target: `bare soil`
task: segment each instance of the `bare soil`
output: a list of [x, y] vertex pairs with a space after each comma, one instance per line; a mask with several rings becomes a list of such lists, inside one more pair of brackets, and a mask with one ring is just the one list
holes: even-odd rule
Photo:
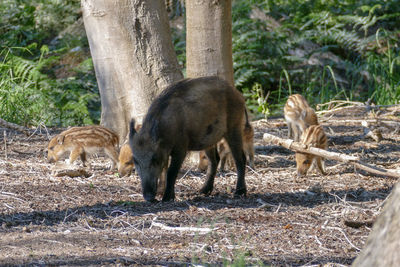
[[[181, 169], [181, 176], [176, 185], [176, 201], [166, 203], [145, 203], [141, 194], [140, 180], [137, 175], [121, 178], [113, 171], [107, 170], [111, 162], [102, 155], [91, 157], [90, 177], [56, 177], [51, 170], [55, 164], [47, 164], [46, 158], [47, 134], [36, 134], [30, 137], [9, 129], [0, 128], [0, 265], [18, 265], [41, 266], [55, 265], [78, 266], [131, 265], [187, 266], [196, 264], [213, 266], [238, 264], [249, 265], [297, 266], [308, 265], [346, 266], [351, 264], [365, 243], [373, 222], [379, 214], [396, 180], [383, 177], [377, 177], [355, 169], [351, 165], [327, 160], [326, 164], [329, 175], [323, 176], [314, 170], [305, 178], [297, 178], [293, 151], [263, 142], [262, 135], [266, 132], [282, 137], [288, 136], [286, 126], [282, 119], [254, 121], [256, 154], [255, 170], [248, 169], [246, 179], [248, 194], [243, 198], [233, 198], [236, 181], [234, 170], [218, 174], [212, 195], [204, 196], [198, 193], [204, 181], [205, 174], [197, 171], [194, 165], [189, 162]], [[400, 152], [398, 128], [380, 127], [384, 139], [380, 143], [364, 138], [361, 120], [371, 115], [363, 109], [353, 108], [320, 119], [329, 138], [329, 150], [360, 156], [365, 162], [389, 169], [399, 169]], [[50, 135], [56, 134], [59, 130], [50, 130]], [[6, 142], [2, 134], [5, 130], [7, 135]]]

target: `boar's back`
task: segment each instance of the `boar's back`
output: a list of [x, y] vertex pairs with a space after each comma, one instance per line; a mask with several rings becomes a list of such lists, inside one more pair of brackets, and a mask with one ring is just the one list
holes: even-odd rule
[[143, 124], [142, 132], [148, 132], [152, 138], [159, 140], [161, 139], [164, 143], [171, 144], [178, 142], [186, 142], [187, 150], [201, 150], [217, 143], [231, 128], [241, 124], [244, 112], [244, 100], [242, 95], [225, 81], [217, 77], [204, 77], [193, 79], [186, 79], [172, 85], [167, 88], [155, 99], [150, 107]]

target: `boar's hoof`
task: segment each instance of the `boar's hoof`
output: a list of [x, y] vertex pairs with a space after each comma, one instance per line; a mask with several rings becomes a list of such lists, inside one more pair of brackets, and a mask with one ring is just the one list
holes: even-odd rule
[[173, 201], [175, 199], [175, 195], [173, 192], [172, 194], [167, 192], [166, 191], [162, 199], [163, 202]]
[[200, 191], [200, 193], [206, 195], [206, 196], [210, 195], [213, 190], [213, 187], [211, 186], [203, 186]]
[[246, 196], [247, 191], [246, 188], [242, 188], [240, 189], [236, 189], [234, 196], [237, 197], [242, 196]]
[[156, 202], [155, 195], [151, 194], [144, 194], [143, 196], [146, 201], [149, 202], [153, 203]]

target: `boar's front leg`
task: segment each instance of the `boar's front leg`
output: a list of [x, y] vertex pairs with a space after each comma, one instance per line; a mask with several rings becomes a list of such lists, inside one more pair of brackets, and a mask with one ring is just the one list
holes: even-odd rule
[[231, 130], [228, 134], [226, 139], [228, 143], [231, 150], [232, 155], [234, 159], [237, 171], [237, 183], [236, 187], [235, 196], [246, 195], [245, 173], [246, 163], [246, 157], [243, 150], [241, 128], [239, 127]]
[[168, 201], [176, 199], [175, 198], [175, 196], [174, 187], [178, 173], [185, 158], [186, 154], [184, 150], [179, 150], [179, 151], [171, 153], [171, 162], [167, 172], [166, 186], [164, 194], [162, 200], [164, 202]]
[[207, 195], [208, 195], [212, 192], [213, 188], [214, 180], [216, 173], [218, 164], [220, 159], [218, 153], [216, 146], [212, 146], [206, 150], [205, 151], [208, 158], [209, 162], [206, 175], [207, 179], [200, 191], [200, 193]]

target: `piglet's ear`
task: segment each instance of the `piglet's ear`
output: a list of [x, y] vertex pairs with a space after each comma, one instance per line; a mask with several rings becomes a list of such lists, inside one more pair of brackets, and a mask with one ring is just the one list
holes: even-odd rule
[[61, 135], [57, 137], [57, 140], [58, 144], [62, 145], [64, 141], [65, 136], [63, 135]]

